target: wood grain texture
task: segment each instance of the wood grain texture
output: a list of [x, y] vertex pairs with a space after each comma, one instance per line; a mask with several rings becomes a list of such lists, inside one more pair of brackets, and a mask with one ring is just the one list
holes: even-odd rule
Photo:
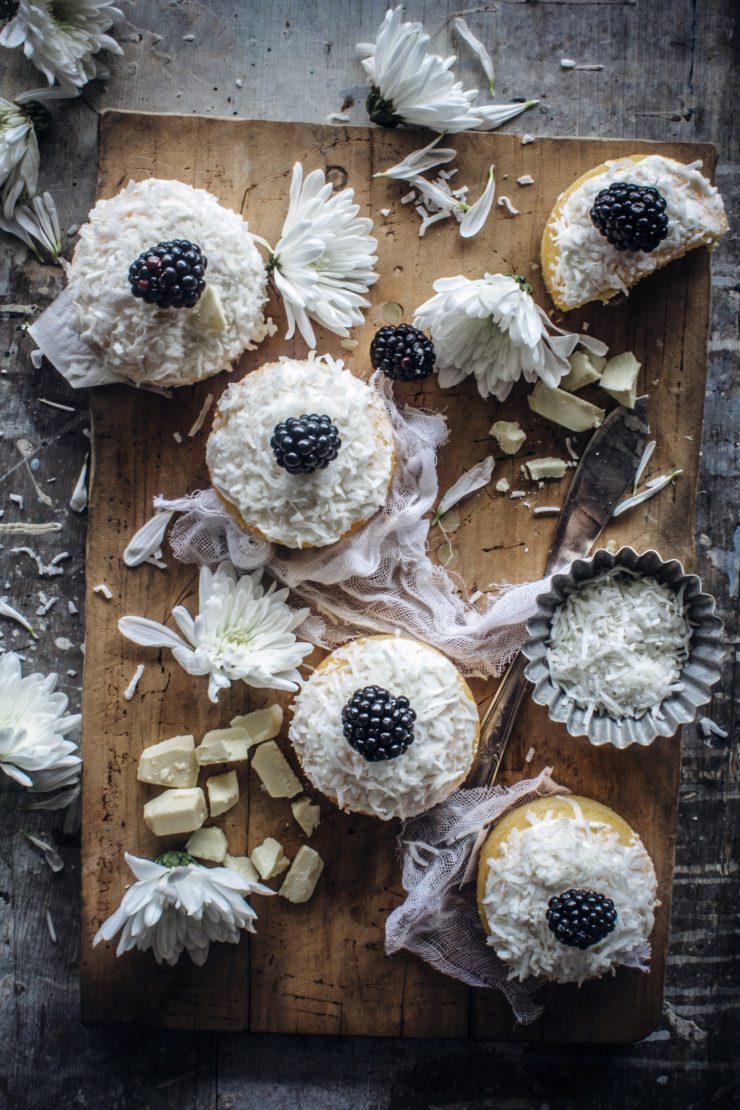
[[[218, 396], [229, 378], [222, 376], [164, 399], [123, 388], [96, 390], [92, 398], [94, 463], [90, 506], [84, 756], [82, 985], [85, 1020], [137, 1021], [174, 1027], [418, 1037], [436, 1029], [448, 1036], [505, 1039], [511, 1014], [486, 992], [469, 994], [406, 956], [387, 959], [383, 951], [384, 918], [402, 897], [394, 843], [398, 827], [327, 810], [313, 842], [328, 864], [313, 902], [296, 908], [279, 899], [259, 900], [259, 933], [237, 948], [218, 949], [205, 968], [156, 969], [145, 956], [115, 960], [112, 944], [93, 951], [88, 941], [117, 904], [129, 877], [122, 865], [122, 850], [154, 856], [162, 844], [144, 828], [140, 808], [153, 791], [136, 781], [136, 761], [142, 746], [179, 732], [202, 733], [272, 699], [241, 687], [222, 696], [217, 708], [204, 700], [204, 681], [190, 678], [165, 654], [135, 648], [121, 639], [116, 619], [129, 612], [165, 621], [174, 605], [194, 596], [197, 576], [187, 567], [125, 569], [119, 556], [129, 537], [147, 516], [156, 491], [175, 496], [208, 483], [203, 451], [209, 424], [191, 441], [186, 434], [208, 393]], [[112, 112], [102, 117], [99, 195], [112, 196], [131, 177], [170, 176], [216, 191], [222, 201], [247, 215], [253, 229], [275, 243], [286, 204], [292, 163], [324, 168], [337, 185], [351, 184], [377, 225], [380, 276], [364, 326], [354, 332], [360, 346], [349, 355], [335, 335], [319, 335], [319, 348], [345, 358], [357, 373], [366, 374], [369, 339], [392, 310], [409, 320], [438, 276], [514, 270], [526, 274], [542, 297], [538, 251], [542, 227], [557, 195], [577, 175], [608, 157], [657, 148], [632, 142], [542, 139], [524, 147], [516, 136], [465, 136], [457, 139], [460, 176], [476, 192], [493, 162], [502, 188], [516, 189], [521, 217], [492, 219], [482, 235], [466, 243], [444, 223], [420, 240], [416, 218], [399, 202], [406, 188], [371, 176], [423, 142], [421, 136], [371, 130], [134, 115]], [[647, 1034], [660, 1018], [669, 917], [680, 753], [679, 740], [660, 741], [647, 750], [595, 749], [549, 722], [543, 710], [526, 701], [502, 770], [504, 781], [517, 781], [550, 765], [562, 784], [611, 805], [639, 830], [656, 864], [662, 903], [653, 937], [652, 973], [625, 972], [582, 989], [547, 987], [545, 1017], [519, 1035], [530, 1040], [633, 1040]], [[643, 364], [641, 390], [651, 392], [651, 429], [660, 446], [656, 465], [683, 466], [684, 482], [607, 529], [606, 538], [693, 561], [692, 540], [680, 523], [693, 514], [700, 437], [708, 302], [708, 259], [699, 250], [641, 286], [625, 305], [584, 309], [562, 323], [605, 338], [613, 352], [632, 348]], [[446, 392], [432, 380], [397, 390], [408, 401], [446, 412], [452, 436], [440, 455], [440, 489], [489, 452], [498, 452], [496, 473], [529, 490], [526, 503], [500, 496], [491, 485], [459, 506], [460, 525], [448, 542], [437, 528], [430, 540], [472, 589], [541, 576], [555, 523], [533, 516], [534, 505], [563, 499], [567, 481], [538, 488], [518, 471], [525, 460], [545, 453], [568, 457], [562, 433], [529, 412], [522, 382], [505, 404], [481, 402], [472, 378]], [[238, 770], [243, 801], [222, 820], [233, 853], [251, 850], [267, 835], [279, 835], [291, 856], [300, 842], [287, 806], [265, 797], [247, 766]], [[279, 333], [241, 359], [238, 376], [282, 353], [303, 354], [302, 340], [284, 344], [281, 307], [272, 305]], [[524, 449], [513, 459], [502, 454], [486, 432], [494, 418], [519, 419], [529, 434]], [[664, 152], [685, 162], [700, 156], [711, 170], [713, 149], [669, 145]], [[122, 693], [138, 661], [146, 665], [139, 696], [127, 704]], [[102, 580], [114, 591], [111, 603], [90, 591]], [[483, 706], [493, 687], [478, 681], [475, 693]], [[532, 187], [513, 184], [524, 172], [536, 179]]]
[[[738, 981], [737, 936], [738, 744], [688, 728], [683, 733], [681, 795], [665, 1010], [655, 1035], [632, 1046], [543, 1046], [442, 1039], [446, 1025], [430, 1022], [427, 1040], [291, 1037], [246, 1034], [225, 1036], [118, 1026], [81, 1026], [79, 1019], [79, 837], [62, 834], [62, 815], [29, 812], [25, 794], [0, 775], [0, 932], [0, 1037], [9, 1050], [0, 1064], [0, 1105], [42, 1110], [54, 1105], [242, 1110], [277, 1110], [298, 1104], [305, 1110], [429, 1110], [430, 1106], [491, 1110], [492, 1106], [559, 1110], [702, 1109], [730, 1104], [736, 1087]], [[80, 99], [53, 106], [56, 127], [41, 140], [41, 182], [54, 193], [71, 254], [75, 225], [83, 221], [95, 197], [97, 110], [107, 107], [319, 122], [346, 102], [353, 124], [365, 124], [362, 78], [352, 44], [373, 35], [387, 0], [178, 0], [120, 0], [128, 21], [118, 33], [125, 56], [110, 59], [111, 78], [88, 85]], [[719, 150], [718, 180], [735, 228], [740, 217], [740, 135], [736, 126], [737, 24], [733, 0], [653, 0], [649, 3], [511, 3], [480, 4], [465, 18], [494, 54], [499, 97], [540, 95], [537, 112], [506, 127], [506, 131], [716, 142]], [[60, 684], [79, 707], [83, 614], [68, 612], [68, 598], [82, 610], [85, 518], [65, 509], [87, 449], [88, 395], [71, 391], [51, 367], [33, 370], [24, 325], [62, 289], [61, 270], [38, 264], [22, 245], [2, 235], [0, 255], [0, 385], [4, 431], [0, 452], [4, 521], [57, 519], [65, 530], [30, 541], [47, 558], [69, 550], [64, 577], [42, 580], [28, 561], [0, 552], [9, 599], [33, 614], [40, 590], [59, 600], [45, 617], [36, 617], [37, 642], [2, 621], [4, 643], [23, 651], [30, 667], [60, 671]], [[731, 646], [738, 638], [738, 404], [738, 236], [731, 232], [713, 256], [709, 371], [696, 519], [684, 523], [698, 539], [696, 568], [719, 604]], [[730, 649], [709, 714], [734, 736], [740, 707], [737, 652]], [[409, 0], [407, 17], [423, 20], [441, 54], [457, 51], [448, 19], [453, 6], [436, 0]], [[2, 51], [0, 57], [4, 96], [38, 86], [40, 76], [18, 51]], [[14, 442], [18, 436], [32, 443], [54, 501], [53, 513], [39, 503]], [[67, 867], [54, 876], [19, 835], [21, 827], [59, 842]], [[568, 56], [605, 65], [602, 72], [561, 71], [558, 59]], [[475, 61], [463, 54], [457, 66], [468, 87], [481, 80]], [[51, 908], [59, 943], [50, 943], [42, 907]], [[43, 396], [74, 407], [73, 414], [46, 408]], [[10, 491], [26, 495], [24, 513], [7, 500]], [[55, 642], [62, 636], [74, 645], [63, 652]]]

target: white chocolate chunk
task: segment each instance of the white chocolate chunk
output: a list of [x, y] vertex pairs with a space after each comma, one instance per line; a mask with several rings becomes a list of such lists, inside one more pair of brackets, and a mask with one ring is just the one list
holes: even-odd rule
[[211, 817], [216, 817], [230, 810], [239, 801], [239, 786], [236, 771], [231, 771], [211, 777], [207, 780], [207, 787]]
[[564, 477], [567, 467], [567, 463], [563, 460], [553, 457], [541, 457], [543, 458], [532, 459], [523, 465], [522, 469], [531, 480], [539, 480], [547, 478], [558, 479]]
[[280, 705], [274, 704], [267, 707], [242, 716], [237, 716], [231, 721], [231, 725], [244, 730], [250, 739], [252, 745], [272, 739], [278, 735], [281, 729], [283, 721], [283, 711]]
[[227, 838], [221, 829], [215, 826], [210, 826], [196, 830], [186, 843], [186, 851], [191, 855], [199, 859], [203, 859], [222, 864], [227, 854]]
[[579, 432], [598, 427], [602, 424], [605, 416], [604, 410], [559, 388], [551, 389], [544, 385], [542, 381], [538, 381], [533, 390], [528, 396], [528, 403], [531, 410], [549, 420], [574, 432]]
[[301, 784], [288, 763], [283, 754], [274, 741], [267, 741], [259, 746], [251, 762], [270, 796], [274, 798], [292, 798], [302, 791]]
[[252, 742], [246, 731], [237, 727], [213, 730], [206, 733], [201, 744], [195, 751], [197, 761], [200, 766], [205, 766], [217, 763], [243, 761], [249, 758], [249, 752]]
[[208, 814], [204, 793], [200, 787], [188, 789], [168, 789], [145, 804], [143, 813], [145, 823], [156, 836], [165, 836], [194, 831], [202, 826]]
[[310, 837], [320, 823], [320, 807], [310, 801], [308, 797], [304, 795], [294, 800], [291, 804], [291, 808], [295, 819], [301, 827], [306, 835]]
[[516, 454], [526, 439], [526, 434], [517, 421], [504, 421], [500, 420], [495, 422], [489, 430], [489, 435], [496, 439], [501, 449], [507, 454], [512, 455]]
[[241, 876], [246, 881], [250, 883], [255, 883], [259, 882], [260, 876], [255, 866], [248, 856], [233, 857], [227, 853], [224, 859], [223, 864]]
[[621, 404], [633, 409], [636, 401], [636, 389], [637, 379], [641, 365], [636, 359], [632, 352], [625, 352], [610, 359], [606, 364], [600, 380], [600, 387], [614, 398]]
[[299, 850], [278, 892], [289, 901], [293, 903], [305, 903], [311, 898], [324, 867], [324, 862], [316, 851], [304, 844]]
[[191, 313], [192, 318], [196, 321], [200, 328], [212, 330], [218, 332], [224, 332], [228, 324], [224, 314], [220, 295], [216, 287], [211, 283], [207, 281], [205, 289]]
[[288, 868], [289, 860], [285, 857], [282, 845], [273, 838], [267, 837], [263, 843], [251, 852], [251, 860], [262, 879], [270, 879], [280, 874]]
[[504, 478], [500, 478], [496, 483], [496, 487], [495, 487], [498, 492], [503, 494], [508, 492], [510, 488], [510, 484], [508, 480]]
[[600, 380], [601, 374], [606, 363], [606, 359], [601, 356], [587, 354], [577, 350], [569, 357], [570, 371], [559, 383], [559, 387], [569, 392], [573, 392]]
[[198, 768], [194, 750], [195, 744], [193, 735], [173, 737], [145, 748], [141, 754], [137, 771], [137, 780], [155, 785], [179, 788], [191, 788], [197, 786]]

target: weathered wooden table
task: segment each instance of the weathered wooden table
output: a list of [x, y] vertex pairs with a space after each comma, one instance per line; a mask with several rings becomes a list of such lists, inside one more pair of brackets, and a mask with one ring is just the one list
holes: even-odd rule
[[[738, 880], [732, 841], [738, 810], [736, 727], [739, 537], [737, 510], [738, 318], [737, 238], [731, 232], [714, 258], [710, 364], [697, 521], [698, 571], [718, 600], [730, 643], [724, 680], [709, 712], [731, 735], [708, 740], [697, 730], [684, 730], [683, 779], [665, 1018], [653, 1036], [632, 1047], [573, 1049], [466, 1043], [160, 1033], [132, 1028], [83, 1028], [78, 1021], [78, 838], [64, 835], [60, 815], [27, 811], [28, 798], [5, 778], [0, 788], [0, 1105], [24, 1107], [291, 1107], [316, 1108], [527, 1107], [730, 1106], [736, 1081], [736, 1013], [740, 1006], [736, 919]], [[353, 43], [371, 37], [386, 7], [380, 0], [262, 0], [122, 0], [129, 21], [120, 34], [126, 57], [113, 60], [111, 81], [88, 86], [79, 101], [55, 110], [57, 127], [42, 145], [42, 183], [53, 190], [65, 228], [82, 223], [93, 199], [98, 108], [105, 107], [321, 122], [344, 107], [354, 123], [364, 123], [363, 85]], [[493, 48], [500, 97], [539, 96], [542, 105], [509, 129], [545, 134], [602, 135], [715, 142], [720, 150], [718, 181], [731, 213], [737, 214], [738, 140], [733, 118], [733, 3], [729, 0], [502, 0], [466, 6], [469, 24]], [[32, 369], [24, 327], [64, 285], [60, 270], [36, 264], [23, 248], [3, 238], [0, 254], [0, 401], [2, 405], [0, 559], [4, 595], [28, 614], [57, 601], [35, 620], [40, 635], [36, 644], [3, 620], [0, 642], [43, 670], [57, 669], [73, 703], [78, 702], [81, 668], [85, 517], [66, 509], [86, 453], [87, 398], [70, 392], [54, 371]], [[408, 6], [446, 54], [454, 5], [421, 0]], [[38, 86], [37, 73], [16, 54], [1, 52], [3, 96]], [[60, 845], [66, 869], [54, 876], [20, 834], [21, 829], [51, 835]], [[28, 546], [46, 563], [59, 552], [69, 552], [61, 577], [41, 577], [33, 560], [10, 549]], [[60, 524], [54, 533], [11, 532], [6, 525]], [[460, 67], [467, 84], [480, 83], [474, 64], [466, 57]], [[563, 56], [603, 70], [562, 70]], [[45, 920], [48, 907], [59, 937], [53, 945]], [[53, 504], [38, 499], [36, 483]], [[23, 511], [9, 494], [23, 495]]]

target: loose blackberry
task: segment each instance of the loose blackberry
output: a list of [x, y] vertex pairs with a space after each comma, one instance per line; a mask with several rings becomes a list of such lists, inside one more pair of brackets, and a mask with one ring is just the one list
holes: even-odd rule
[[599, 942], [614, 930], [617, 916], [613, 901], [601, 893], [588, 890], [571, 889], [549, 900], [546, 916], [549, 928], [560, 942], [568, 946], [583, 950]]
[[374, 369], [380, 369], [388, 377], [394, 380], [413, 381], [424, 379], [430, 376], [433, 372], [436, 356], [432, 342], [418, 329], [406, 323], [395, 326], [384, 326], [377, 332], [372, 341], [370, 349], [371, 361]]
[[309, 474], [318, 469], [324, 469], [337, 457], [341, 442], [336, 426], [332, 423], [328, 415], [305, 414], [297, 418], [290, 418], [276, 425], [270, 443], [278, 465], [292, 474]]
[[132, 294], [148, 304], [154, 304], [162, 308], [192, 308], [198, 301], [205, 287], [205, 273], [208, 263], [199, 246], [186, 240], [179, 239], [160, 243], [144, 251], [130, 266], [128, 276]]
[[359, 753], [368, 763], [394, 759], [403, 754], [414, 741], [414, 722], [417, 714], [410, 706], [409, 699], [404, 696], [395, 697], [382, 687], [367, 686], [356, 691], [342, 710], [343, 729], [344, 735], [351, 747]]
[[653, 187], [621, 182], [616, 182], [598, 192], [590, 212], [591, 220], [599, 232], [618, 250], [652, 252], [668, 234], [668, 223], [665, 198]]

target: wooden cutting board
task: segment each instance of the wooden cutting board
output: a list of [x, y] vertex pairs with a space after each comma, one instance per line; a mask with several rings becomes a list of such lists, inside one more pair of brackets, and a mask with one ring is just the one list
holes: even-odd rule
[[[655, 862], [660, 896], [650, 974], [626, 970], [582, 988], [549, 985], [540, 994], [547, 1011], [532, 1027], [516, 1029], [508, 1004], [495, 992], [468, 990], [408, 956], [385, 957], [383, 943], [385, 917], [403, 898], [396, 847], [398, 825], [342, 814], [322, 803], [323, 820], [311, 841], [327, 862], [313, 901], [296, 907], [279, 898], [257, 899], [259, 933], [235, 946], [218, 944], [201, 970], [183, 956], [175, 969], [157, 967], [150, 954], [131, 953], [117, 960], [113, 945], [90, 946], [96, 929], [118, 904], [130, 878], [122, 852], [155, 857], [163, 848], [142, 821], [142, 806], [156, 790], [136, 782], [137, 759], [144, 746], [183, 731], [201, 734], [275, 698], [239, 685], [210, 705], [203, 680], [186, 676], [167, 652], [139, 649], [119, 636], [115, 622], [126, 612], [166, 621], [174, 604], [196, 605], [197, 571], [167, 558], [168, 569], [124, 567], [120, 555], [133, 532], [150, 516], [152, 495], [178, 496], [208, 483], [203, 453], [211, 419], [193, 438], [187, 434], [209, 393], [216, 399], [232, 377], [223, 375], [167, 399], [121, 386], [93, 391], [84, 722], [82, 921], [82, 1003], [85, 1022], [128, 1022], [197, 1029], [565, 1041], [630, 1041], [646, 1035], [660, 1018], [667, 951], [680, 760], [680, 739], [659, 739], [648, 749], [597, 749], [549, 722], [543, 709], [526, 701], [506, 756], [500, 781], [515, 782], [551, 765], [560, 784], [612, 806], [638, 830]], [[375, 219], [380, 277], [355, 351], [318, 329], [318, 348], [344, 358], [356, 373], [368, 374], [368, 342], [381, 324], [410, 318], [439, 276], [515, 270], [526, 275], [546, 306], [538, 265], [542, 226], [559, 192], [581, 173], [610, 157], [658, 150], [687, 163], [700, 157], [710, 174], [716, 160], [713, 147], [611, 140], [540, 139], [528, 146], [509, 134], [456, 135], [458, 178], [478, 197], [493, 162], [499, 187], [521, 212], [516, 218], [497, 207], [479, 237], [463, 242], [451, 222], [441, 222], [419, 239], [417, 216], [399, 201], [407, 188], [371, 176], [429, 140], [412, 132], [108, 112], [101, 118], [99, 196], [111, 197], [131, 178], [176, 178], [213, 191], [224, 204], [244, 213], [254, 231], [275, 243], [285, 211], [292, 164], [325, 168], [335, 185], [352, 184], [363, 210]], [[640, 387], [649, 393], [655, 470], [683, 468], [681, 481], [610, 527], [604, 537], [693, 562], [692, 537], [704, 394], [709, 293], [709, 255], [702, 248], [644, 282], [621, 305], [588, 307], [562, 319], [565, 326], [604, 338], [614, 354], [631, 348], [643, 364]], [[471, 465], [492, 452], [497, 456], [495, 476], [527, 490], [530, 506], [497, 493], [493, 483], [460, 505], [450, 550], [436, 527], [430, 543], [472, 589], [541, 576], [556, 521], [533, 517], [533, 506], [562, 501], [570, 477], [539, 490], [523, 480], [518, 469], [527, 458], [548, 454], [566, 457], [564, 435], [529, 412], [523, 384], [504, 404], [480, 401], [472, 378], [446, 392], [434, 380], [396, 388], [398, 399], [447, 412], [452, 433], [438, 460], [441, 491]], [[273, 834], [292, 857], [302, 840], [287, 803], [267, 798], [250, 768], [239, 765], [242, 802], [221, 820], [232, 854], [241, 854]], [[304, 357], [302, 341], [283, 342], [284, 314], [273, 299], [277, 335], [241, 360], [237, 376], [282, 353]], [[515, 460], [502, 455], [486, 431], [497, 418], [520, 420], [529, 437]], [[146, 668], [133, 701], [122, 695], [140, 661]], [[482, 710], [495, 684], [474, 683]], [[111, 601], [92, 591], [102, 581], [113, 591]], [[515, 179], [528, 172], [535, 184], [521, 188]]]

